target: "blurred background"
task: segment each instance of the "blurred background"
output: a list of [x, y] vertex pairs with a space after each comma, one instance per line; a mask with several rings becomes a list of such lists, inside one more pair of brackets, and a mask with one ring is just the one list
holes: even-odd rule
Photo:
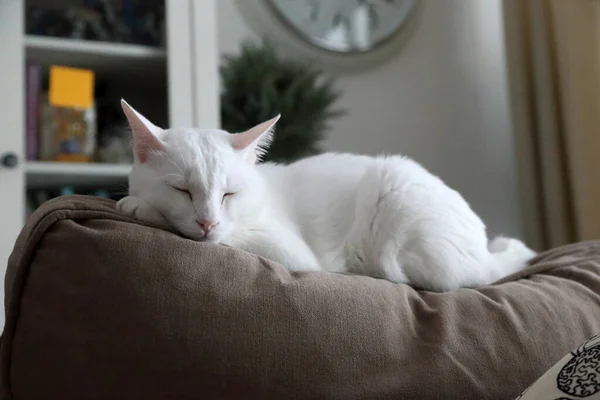
[[520, 237], [537, 249], [600, 237], [599, 151], [600, 147], [600, 2], [595, 0], [56, 0], [0, 0], [0, 264], [4, 264], [27, 217], [49, 198], [76, 193], [118, 199], [126, 193], [131, 162], [130, 135], [118, 104], [121, 97], [159, 126], [216, 128], [239, 132], [280, 112], [282, 116], [268, 161], [287, 162], [326, 150], [372, 154], [399, 153], [412, 157], [460, 192], [487, 224], [491, 233]]

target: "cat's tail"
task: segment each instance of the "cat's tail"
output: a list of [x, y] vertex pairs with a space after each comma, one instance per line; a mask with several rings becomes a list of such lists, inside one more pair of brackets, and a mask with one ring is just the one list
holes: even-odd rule
[[492, 274], [491, 279], [491, 283], [521, 270], [527, 266], [529, 260], [533, 258], [536, 254], [533, 250], [529, 249], [524, 243], [517, 239], [502, 237], [497, 237], [489, 242], [488, 247], [490, 254], [490, 263], [489, 270]]

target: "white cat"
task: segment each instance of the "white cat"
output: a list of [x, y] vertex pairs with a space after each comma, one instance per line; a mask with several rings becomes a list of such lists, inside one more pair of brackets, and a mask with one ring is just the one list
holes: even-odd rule
[[119, 201], [116, 207], [124, 214], [144, 221], [170, 225], [193, 240], [221, 243], [239, 248], [278, 262], [294, 271], [325, 271], [358, 273], [436, 291], [486, 285], [521, 269], [535, 253], [516, 239], [498, 238], [488, 244], [485, 226], [460, 195], [414, 161], [401, 156], [379, 157], [329, 153], [304, 159], [289, 165], [257, 164], [257, 160], [265, 153], [279, 116], [235, 136], [220, 130], [174, 129], [161, 130], [123, 101], [122, 106], [133, 132], [135, 161], [129, 180], [129, 196]]

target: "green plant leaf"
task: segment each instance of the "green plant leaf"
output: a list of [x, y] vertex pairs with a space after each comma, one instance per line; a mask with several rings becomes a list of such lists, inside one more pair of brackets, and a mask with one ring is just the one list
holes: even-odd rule
[[336, 90], [334, 81], [311, 63], [280, 57], [270, 40], [266, 39], [261, 41], [250, 40], [243, 42], [239, 54], [223, 56], [220, 67], [221, 83], [221, 116], [223, 128], [231, 132], [241, 132], [280, 113], [282, 117], [278, 123], [273, 143], [264, 160], [286, 163], [321, 152], [320, 144], [329, 131], [332, 120], [343, 116], [347, 112], [336, 106], [342, 94]]

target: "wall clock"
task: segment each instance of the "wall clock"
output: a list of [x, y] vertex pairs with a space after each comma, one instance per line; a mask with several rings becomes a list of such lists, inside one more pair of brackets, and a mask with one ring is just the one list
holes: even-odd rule
[[261, 36], [267, 37], [276, 42], [292, 47], [294, 52], [300, 51], [306, 56], [316, 58], [327, 64], [350, 68], [363, 67], [383, 62], [385, 58], [398, 52], [413, 27], [423, 0], [241, 0], [237, 0], [237, 6], [252, 28]]

